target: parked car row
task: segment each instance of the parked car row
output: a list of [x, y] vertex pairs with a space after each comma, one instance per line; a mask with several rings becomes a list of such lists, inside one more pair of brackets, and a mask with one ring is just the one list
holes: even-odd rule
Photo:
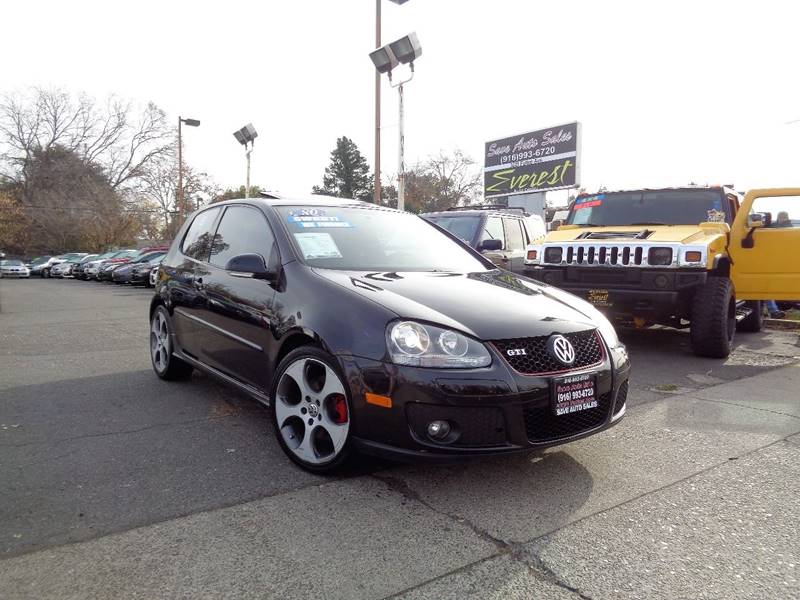
[[44, 256], [34, 259], [27, 265], [18, 260], [4, 260], [1, 275], [19, 277], [37, 276], [44, 278], [71, 278], [83, 280], [108, 281], [120, 284], [127, 283], [152, 287], [157, 268], [169, 248], [160, 246], [141, 249], [119, 249], [101, 254], [71, 253], [55, 256]]

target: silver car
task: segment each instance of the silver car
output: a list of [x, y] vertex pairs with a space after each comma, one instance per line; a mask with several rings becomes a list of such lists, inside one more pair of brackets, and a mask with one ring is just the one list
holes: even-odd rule
[[21, 260], [13, 259], [0, 260], [0, 277], [5, 278], [29, 278], [30, 275], [30, 271]]

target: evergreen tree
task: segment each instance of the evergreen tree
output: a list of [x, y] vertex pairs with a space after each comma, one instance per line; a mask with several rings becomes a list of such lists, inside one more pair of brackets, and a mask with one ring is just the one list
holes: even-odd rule
[[367, 201], [371, 201], [373, 193], [373, 187], [368, 164], [355, 143], [346, 136], [337, 139], [336, 147], [331, 153], [330, 165], [325, 169], [322, 186], [313, 186], [312, 193]]

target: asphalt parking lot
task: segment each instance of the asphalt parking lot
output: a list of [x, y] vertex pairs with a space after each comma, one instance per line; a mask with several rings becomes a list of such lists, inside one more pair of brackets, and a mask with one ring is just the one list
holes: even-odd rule
[[280, 451], [261, 405], [197, 373], [189, 383], [166, 383], [152, 375], [147, 346], [149, 290], [70, 280], [1, 280], [0, 299], [0, 598], [159, 598], [163, 597], [364, 598], [783, 598], [799, 597], [797, 524], [800, 520], [800, 344], [797, 333], [772, 331], [738, 336], [736, 351], [726, 360], [697, 359], [690, 352], [686, 332], [651, 330], [622, 332], [635, 365], [627, 417], [619, 426], [597, 436], [536, 454], [445, 466], [399, 465], [366, 459], [345, 476], [334, 479], [313, 476], [294, 467]]

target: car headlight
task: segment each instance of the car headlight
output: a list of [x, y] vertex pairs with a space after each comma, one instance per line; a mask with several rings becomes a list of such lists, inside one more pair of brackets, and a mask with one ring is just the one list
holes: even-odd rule
[[440, 368], [472, 368], [488, 366], [491, 362], [491, 356], [483, 344], [455, 331], [410, 321], [391, 323], [387, 329], [387, 344], [392, 362], [403, 365]]

